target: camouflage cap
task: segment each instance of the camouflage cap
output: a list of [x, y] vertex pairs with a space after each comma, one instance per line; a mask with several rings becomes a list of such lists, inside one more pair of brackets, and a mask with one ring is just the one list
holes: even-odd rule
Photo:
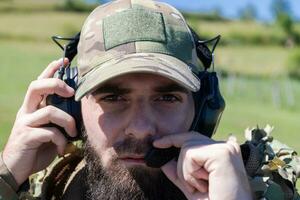
[[97, 7], [87, 18], [82, 28], [80, 40], [78, 47], [78, 59], [79, 85], [74, 98], [78, 100], [99, 86], [106, 81], [117, 76], [129, 73], [154, 73], [171, 79], [188, 89], [194, 92], [199, 90], [200, 86], [200, 82], [195, 74], [202, 70], [198, 60], [194, 41], [190, 30], [183, 17], [179, 11], [167, 4], [150, 0], [117, 0]]

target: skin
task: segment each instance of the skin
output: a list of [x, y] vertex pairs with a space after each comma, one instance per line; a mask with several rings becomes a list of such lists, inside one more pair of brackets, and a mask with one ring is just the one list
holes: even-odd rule
[[[194, 116], [194, 104], [191, 92], [184, 89], [168, 79], [154, 74], [127, 74], [110, 80], [82, 99], [82, 115], [89, 142], [100, 157], [104, 167], [109, 168], [113, 158], [117, 157], [119, 161], [127, 167], [140, 167], [147, 168], [142, 158], [143, 154], [136, 154], [118, 155], [112, 146], [130, 137], [141, 140], [151, 137], [154, 141], [153, 145], [159, 148], [167, 148], [172, 146], [181, 147], [179, 159], [171, 161], [165, 165], [161, 169], [166, 175], [185, 195], [189, 199], [252, 199], [250, 190], [242, 160], [239, 146], [233, 137], [225, 142], [215, 141], [198, 133], [188, 131]], [[55, 93], [64, 97], [70, 97], [74, 95], [74, 90], [58, 79], [51, 78], [56, 70], [60, 67], [62, 59], [51, 63], [44, 71], [37, 80], [32, 82], [29, 87], [23, 103], [17, 115], [15, 123], [8, 141], [3, 152], [3, 160], [19, 185], [25, 181], [30, 175], [48, 166], [57, 154], [62, 155], [68, 141], [55, 127], [42, 127], [51, 122], [63, 127], [70, 136], [76, 136], [75, 120], [69, 115], [54, 107], [45, 105], [45, 96]]]

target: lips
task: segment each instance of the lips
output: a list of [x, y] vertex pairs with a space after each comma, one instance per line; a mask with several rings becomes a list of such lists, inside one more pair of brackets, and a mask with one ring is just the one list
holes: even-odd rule
[[119, 161], [120, 160], [124, 162], [131, 163], [138, 163], [136, 164], [140, 163], [141, 164], [145, 163], [144, 155], [126, 155], [119, 157]]

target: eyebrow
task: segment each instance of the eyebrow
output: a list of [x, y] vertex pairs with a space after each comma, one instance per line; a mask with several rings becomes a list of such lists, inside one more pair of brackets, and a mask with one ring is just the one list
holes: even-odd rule
[[[93, 92], [92, 91], [92, 95], [109, 94], [107, 93], [117, 94], [121, 94], [119, 95], [126, 94], [132, 92], [132, 89], [123, 87], [118, 84], [107, 84], [102, 86]], [[190, 93], [189, 92], [186, 88], [182, 87], [177, 84], [173, 83], [165, 85], [155, 87], [154, 90], [155, 92], [162, 93], [181, 92], [186, 94]]]
[[106, 94], [108, 93], [119, 94], [123, 95], [121, 94], [126, 94], [131, 92], [132, 90], [128, 88], [124, 88], [119, 86], [119, 84], [108, 84], [104, 85], [97, 89], [96, 91], [92, 92], [92, 95]]
[[182, 87], [177, 84], [173, 83], [165, 85], [162, 86], [159, 86], [154, 89], [154, 91], [161, 93], [177, 92], [180, 92], [188, 94], [189, 92], [186, 88]]

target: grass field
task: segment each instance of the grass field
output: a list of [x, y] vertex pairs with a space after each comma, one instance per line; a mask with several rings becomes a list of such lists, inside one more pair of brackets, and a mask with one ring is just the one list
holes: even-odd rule
[[[241, 35], [253, 39], [257, 35], [261, 38], [280, 38], [283, 34], [279, 29], [273, 26], [248, 22], [217, 22], [197, 21], [192, 23], [202, 35], [211, 37], [221, 33], [225, 41], [232, 41], [232, 45], [220, 46], [216, 52], [216, 69], [231, 74], [228, 78], [220, 80], [221, 86], [227, 105], [217, 133], [214, 137], [221, 140], [225, 139], [231, 133], [236, 134], [240, 142], [244, 141], [243, 136], [244, 128], [258, 126], [263, 127], [267, 124], [275, 126], [273, 134], [275, 138], [286, 143], [300, 152], [300, 120], [300, 82], [286, 80], [285, 63], [290, 51], [282, 47], [271, 45], [267, 46], [248, 44], [241, 45], [237, 39]], [[61, 52], [55, 44], [51, 43], [50, 36], [57, 34], [68, 36], [74, 34], [79, 30], [87, 13], [58, 12], [48, 9], [51, 4], [47, 5], [40, 3], [43, 9], [26, 12], [0, 12], [0, 130], [0, 152], [3, 147], [12, 127], [16, 113], [22, 102], [27, 88], [31, 81], [35, 79], [48, 63], [61, 56]], [[32, 9], [31, 5], [26, 3], [27, 9]], [[19, 3], [24, 1], [15, 0]], [[31, 0], [27, 2], [37, 2]]]

